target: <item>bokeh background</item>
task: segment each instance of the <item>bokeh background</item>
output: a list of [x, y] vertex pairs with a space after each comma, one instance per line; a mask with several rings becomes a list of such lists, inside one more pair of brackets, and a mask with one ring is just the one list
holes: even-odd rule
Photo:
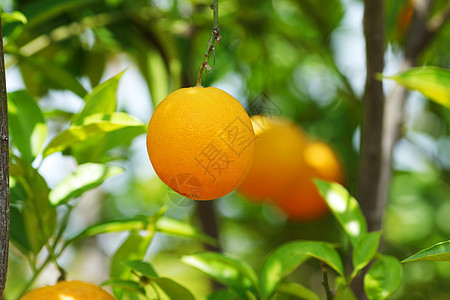
[[[83, 102], [60, 71], [76, 79], [88, 90], [125, 69], [118, 91], [119, 108], [147, 123], [155, 105], [174, 89], [193, 85], [212, 27], [212, 14], [207, 0], [46, 0], [42, 1], [4, 0], [0, 5], [5, 12], [19, 10], [29, 19], [27, 24], [9, 23], [3, 28], [7, 68], [7, 88], [9, 92], [25, 89], [33, 96], [44, 113], [50, 130], [48, 140], [68, 125], [71, 116], [82, 108]], [[219, 17], [222, 39], [216, 47], [214, 72], [203, 76], [203, 85], [221, 88], [235, 97], [247, 108], [252, 101], [264, 95], [270, 105], [284, 116], [297, 122], [311, 137], [328, 143], [338, 154], [345, 169], [348, 188], [355, 196], [358, 180], [361, 101], [365, 79], [365, 47], [362, 29], [363, 3], [356, 0], [263, 0], [257, 1], [219, 0]], [[384, 239], [382, 251], [402, 259], [450, 236], [450, 111], [424, 98], [420, 93], [411, 92], [408, 98], [402, 136], [394, 150], [393, 175], [383, 229]], [[168, 188], [156, 177], [146, 153], [145, 136], [141, 135], [130, 142], [128, 147], [114, 148], [101, 158], [102, 162], [111, 161], [126, 168], [126, 172], [105, 182], [102, 186], [82, 195], [69, 221], [67, 235], [73, 234], [98, 221], [140, 214], [150, 215], [166, 204], [168, 215], [201, 227], [195, 203], [181, 207], [173, 204], [168, 197]], [[344, 238], [332, 216], [312, 223], [289, 223], [280, 212], [268, 204], [252, 204], [236, 192], [214, 202], [217, 213], [220, 239], [223, 251], [248, 262], [256, 271], [267, 253], [283, 242], [294, 239], [324, 240], [342, 242]], [[208, 294], [211, 286], [208, 278], [198, 271], [181, 263], [178, 257], [204, 248], [200, 242], [157, 233], [146, 255], [161, 275], [168, 276], [189, 287], [199, 299]], [[109, 259], [125, 237], [125, 234], [106, 234], [76, 244], [68, 249], [60, 260], [70, 277], [100, 283], [108, 278]], [[450, 263], [423, 262], [404, 264], [404, 281], [393, 299], [447, 299], [450, 294]], [[386, 1], [386, 75], [392, 75], [399, 71], [404, 55], [404, 43], [410, 20], [411, 0]], [[432, 65], [450, 68], [450, 27], [447, 23], [427, 45], [418, 58], [418, 65]], [[43, 160], [38, 158], [33, 165], [52, 188], [78, 165], [73, 157], [56, 153]], [[12, 244], [6, 298], [12, 300], [32, 273], [19, 251]], [[317, 262], [311, 261], [292, 274], [290, 280], [299, 281], [321, 293], [321, 274]], [[49, 267], [36, 285], [53, 283], [58, 275], [56, 269]], [[435, 0], [432, 13], [439, 13], [447, 4], [445, 0]], [[385, 92], [388, 96], [395, 83], [385, 80]]]

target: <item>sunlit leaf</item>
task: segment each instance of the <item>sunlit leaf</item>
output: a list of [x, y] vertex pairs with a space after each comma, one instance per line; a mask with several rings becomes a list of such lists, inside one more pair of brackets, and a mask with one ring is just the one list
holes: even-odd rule
[[287, 283], [283, 284], [279, 284], [276, 290], [277, 293], [281, 293], [291, 295], [299, 299], [312, 300], [320, 300], [316, 293], [302, 285], [297, 283]]
[[325, 242], [307, 241], [295, 241], [287, 243], [272, 251], [263, 263], [260, 273], [260, 288], [263, 299], [268, 299], [275, 291], [278, 285], [284, 277], [288, 275], [292, 272], [307, 259], [313, 257], [324, 262], [332, 268], [339, 274], [343, 275], [343, 265], [339, 255], [334, 248]]
[[1, 17], [2, 25], [3, 27], [7, 24], [15, 22], [19, 22], [25, 24], [28, 22], [28, 21], [25, 15], [22, 13], [18, 11], [14, 11], [10, 13], [1, 12]]
[[195, 254], [181, 257], [183, 262], [197, 268], [218, 281], [224, 284], [238, 295], [242, 299], [251, 299], [246, 292], [256, 295], [257, 278], [253, 270], [243, 261], [232, 258], [219, 253], [209, 252], [202, 252]]
[[87, 95], [84, 99], [85, 105], [81, 112], [73, 117], [72, 122], [73, 125], [82, 125], [85, 118], [90, 115], [97, 113], [112, 113], [117, 110], [117, 106], [116, 93], [119, 82], [123, 72], [120, 73], [99, 85], [94, 88], [92, 92]]
[[315, 178], [315, 183], [330, 209], [348, 236], [352, 245], [355, 247], [359, 237], [367, 233], [367, 223], [356, 199], [350, 195], [348, 191], [341, 185], [337, 183], [328, 182], [316, 179]]
[[353, 251], [353, 263], [355, 272], [363, 269], [374, 257], [377, 252], [381, 236], [381, 232], [377, 231], [375, 232], [371, 232], [367, 234], [362, 236], [356, 244]]
[[71, 242], [82, 239], [94, 236], [99, 234], [115, 232], [134, 230], [144, 230], [149, 223], [148, 218], [143, 216], [136, 216], [132, 218], [123, 219], [119, 220], [105, 221], [98, 224], [92, 225], [76, 235], [67, 240]]
[[444, 241], [436, 244], [428, 248], [422, 250], [402, 261], [402, 263], [416, 261], [450, 261], [450, 240], [448, 241]]
[[156, 283], [161, 290], [167, 295], [170, 300], [176, 300], [180, 299], [187, 300], [195, 300], [194, 296], [193, 295], [188, 289], [174, 281], [168, 278], [162, 277], [157, 277], [155, 278], [151, 278], [152, 281]]
[[450, 70], [431, 66], [426, 66], [424, 67], [411, 68], [393, 76], [389, 76], [384, 78], [392, 79], [410, 89], [419, 91], [426, 97], [440, 104], [450, 108]]
[[92, 138], [98, 137], [100, 135], [122, 130], [128, 128], [135, 130], [139, 133], [143, 133], [146, 132], [146, 127], [137, 119], [125, 113], [117, 113], [105, 114], [99, 113], [88, 116], [84, 120], [83, 125], [70, 127], [59, 134], [48, 144], [43, 153], [44, 157], [56, 152], [61, 151]]
[[57, 185], [51, 190], [49, 197], [50, 203], [55, 206], [63, 204], [74, 198], [78, 197], [83, 194], [83, 193], [100, 185], [107, 179], [124, 171], [122, 167], [89, 163], [87, 163], [77, 167], [74, 173], [71, 174], [66, 177]]
[[44, 142], [47, 132], [47, 127], [45, 123], [45, 120], [37, 103], [26, 91], [17, 91], [8, 94], [8, 103], [9, 125], [11, 137], [14, 144], [21, 154], [22, 159], [29, 163], [33, 161], [38, 154]]
[[381, 300], [385, 299], [391, 295], [397, 290], [401, 283], [402, 279], [402, 267], [399, 261], [395, 257], [383, 255], [373, 264], [368, 272], [364, 278], [364, 288], [368, 298], [371, 300]]
[[110, 286], [114, 288], [117, 288], [129, 291], [140, 294], [145, 295], [145, 289], [138, 284], [140, 283], [130, 280], [111, 279], [101, 283], [101, 286]]
[[159, 232], [192, 238], [196, 238], [208, 244], [215, 246], [217, 243], [215, 239], [199, 231], [191, 225], [181, 221], [171, 218], [165, 217], [161, 217], [156, 224], [156, 230]]

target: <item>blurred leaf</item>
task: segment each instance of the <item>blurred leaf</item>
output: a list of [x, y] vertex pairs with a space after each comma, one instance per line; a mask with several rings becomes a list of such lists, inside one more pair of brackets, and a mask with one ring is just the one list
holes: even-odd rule
[[182, 261], [187, 264], [195, 267], [225, 285], [237, 294], [242, 299], [252, 299], [248, 296], [248, 292], [256, 296], [257, 284], [257, 277], [253, 270], [243, 261], [232, 258], [219, 253], [209, 252], [202, 252], [196, 254], [184, 256], [182, 257]]
[[8, 94], [8, 103], [9, 125], [12, 141], [21, 154], [23, 160], [29, 163], [33, 161], [38, 154], [45, 140], [47, 129], [44, 118], [40, 109], [35, 100], [25, 91], [17, 91]]
[[78, 82], [74, 76], [64, 69], [56, 65], [52, 62], [41, 57], [31, 57], [19, 56], [19, 58], [22, 62], [41, 74], [45, 75], [45, 78], [51, 82], [56, 88], [63, 89], [67, 89], [73, 92], [82, 98], [87, 94], [87, 92], [82, 85]]
[[169, 93], [169, 76], [167, 68], [162, 56], [156, 49], [150, 48], [147, 53], [147, 63], [145, 73], [150, 91], [154, 109]]
[[[114, 254], [111, 261], [110, 268], [110, 277], [125, 280], [131, 279], [131, 273], [128, 268], [128, 267], [123, 264], [124, 261], [137, 260], [143, 260], [154, 234], [154, 231], [146, 231], [144, 235], [142, 235], [137, 231], [132, 231], [128, 237]], [[124, 291], [113, 287], [113, 292], [116, 298], [121, 299], [123, 298]]]
[[120, 72], [120, 73], [99, 85], [94, 88], [92, 92], [87, 95], [84, 99], [85, 105], [81, 112], [73, 117], [72, 122], [73, 125], [82, 125], [85, 118], [90, 115], [97, 113], [103, 113], [103, 114], [116, 112], [117, 108], [116, 92], [120, 79], [124, 72]]
[[28, 21], [25, 15], [19, 11], [14, 11], [10, 13], [2, 12], [1, 15], [1, 19], [2, 25], [3, 27], [9, 23], [18, 22], [25, 24], [28, 22]]
[[332, 299], [335, 300], [358, 300], [354, 294], [350, 287], [348, 287], [340, 291], [337, 291], [335, 297]]
[[206, 297], [204, 300], [237, 300], [238, 298], [234, 292], [227, 290], [219, 290], [213, 292], [207, 296]]
[[45, 0], [41, 1], [35, 1], [29, 2], [29, 4], [23, 7], [22, 11], [27, 17], [29, 21], [30, 26], [38, 25], [37, 24], [50, 19], [60, 14], [75, 8], [89, 4], [95, 2], [95, 0]]
[[108, 285], [114, 288], [124, 289], [125, 290], [140, 294], [145, 295], [145, 289], [138, 284], [140, 283], [130, 280], [110, 279], [101, 283], [101, 286], [105, 286]]
[[450, 109], [450, 72], [449, 70], [431, 66], [412, 68], [393, 76], [385, 77], [383, 78], [392, 79], [410, 89], [419, 91], [426, 97]]
[[367, 233], [367, 224], [356, 199], [350, 195], [348, 191], [341, 185], [337, 183], [333, 183], [315, 179], [314, 181], [324, 199], [332, 212], [348, 236], [353, 247], [355, 247], [358, 241], [359, 237]]
[[114, 113], [108, 114], [98, 113], [89, 116], [84, 119], [83, 125], [77, 126], [72, 126], [58, 134], [47, 146], [44, 150], [43, 154], [44, 158], [53, 153], [67, 149], [67, 148], [78, 144], [91, 138], [95, 138], [101, 135], [128, 128], [132, 129], [136, 129], [141, 133], [146, 132], [146, 126], [135, 118], [125, 113]]
[[282, 279], [293, 271], [308, 258], [313, 257], [326, 263], [339, 274], [343, 275], [343, 265], [338, 253], [328, 243], [312, 241], [294, 241], [284, 244], [270, 253], [263, 263], [260, 273], [260, 288], [263, 299], [268, 299], [275, 291]]
[[156, 230], [163, 233], [176, 235], [185, 237], [196, 238], [208, 244], [214, 246], [218, 244], [215, 239], [199, 231], [194, 227], [184, 222], [174, 219], [166, 217], [161, 217], [156, 224]]
[[160, 277], [151, 278], [151, 280], [157, 284], [164, 292], [167, 295], [169, 299], [174, 300], [182, 299], [185, 300], [195, 300], [194, 296], [192, 294], [188, 289], [172, 280], [168, 278]]
[[377, 252], [381, 236], [381, 232], [377, 231], [375, 232], [371, 232], [362, 236], [361, 237], [356, 244], [353, 251], [353, 260], [354, 271], [355, 275], [357, 271], [361, 270], [373, 259]]
[[78, 197], [83, 194], [83, 193], [100, 185], [109, 177], [119, 174], [125, 170], [121, 167], [110, 165], [104, 165], [91, 163], [87, 163], [77, 167], [74, 173], [71, 174], [64, 178], [59, 184], [54, 187], [49, 196], [50, 203], [55, 206], [63, 204], [74, 198]]
[[428, 248], [424, 249], [409, 257], [401, 261], [402, 263], [416, 261], [450, 261], [450, 240], [448, 241], [444, 241], [436, 244]]
[[402, 267], [399, 261], [395, 257], [383, 255], [380, 259], [373, 264], [368, 272], [364, 278], [364, 288], [367, 295], [370, 300], [382, 300], [393, 294], [397, 290], [401, 283], [402, 279]]
[[310, 300], [320, 300], [316, 293], [302, 285], [297, 283], [288, 283], [284, 284], [279, 284], [275, 292], [280, 293], [288, 294], [297, 297], [295, 298]]
[[130, 268], [140, 273], [144, 276], [151, 277], [158, 277], [158, 276], [153, 266], [149, 263], [145, 261], [139, 260], [130, 260], [132, 261], [128, 261], [124, 262], [125, 265]]
[[86, 61], [84, 67], [83, 74], [86, 74], [89, 78], [91, 86], [97, 86], [99, 83], [105, 70], [107, 58], [105, 53], [99, 52], [90, 51], [86, 53]]

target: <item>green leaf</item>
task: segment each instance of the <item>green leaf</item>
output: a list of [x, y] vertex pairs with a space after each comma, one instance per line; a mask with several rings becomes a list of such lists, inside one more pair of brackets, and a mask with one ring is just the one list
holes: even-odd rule
[[151, 277], [158, 277], [158, 276], [153, 266], [149, 263], [145, 261], [139, 260], [131, 260], [129, 261], [123, 262], [126, 266], [140, 273], [144, 276]]
[[28, 239], [26, 229], [24, 225], [25, 221], [24, 222], [23, 216], [22, 207], [18, 205], [10, 205], [10, 239], [17, 249], [21, 251], [25, 255], [29, 255], [32, 251], [30, 243]]
[[134, 230], [145, 230], [149, 223], [148, 217], [140, 216], [136, 216], [131, 218], [101, 222], [101, 223], [93, 225], [87, 228], [73, 237], [69, 238], [67, 243], [69, 243], [82, 239], [94, 236], [99, 234], [115, 232]]
[[275, 291], [282, 279], [293, 271], [308, 258], [313, 257], [326, 263], [339, 274], [343, 275], [343, 265], [338, 253], [333, 248], [330, 244], [324, 242], [308, 241], [294, 241], [284, 244], [270, 253], [263, 263], [260, 273], [260, 288], [263, 299], [268, 299]]
[[350, 195], [348, 191], [341, 185], [337, 183], [328, 182], [316, 179], [314, 181], [320, 192], [332, 212], [348, 236], [354, 248], [359, 238], [367, 233], [367, 223], [356, 199]]
[[26, 237], [29, 248], [34, 255], [38, 254], [51, 235], [52, 235], [56, 225], [56, 209], [50, 205], [48, 200], [49, 190], [46, 182], [39, 172], [30, 165], [16, 156], [12, 154], [10, 164], [11, 176], [14, 176], [13, 185], [13, 191], [12, 195], [16, 196], [16, 191], [20, 189], [20, 195], [24, 199], [14, 199], [14, 205], [18, 205], [20, 217], [16, 215], [13, 223], [20, 222], [26, 233]]
[[402, 261], [402, 263], [414, 261], [450, 261], [450, 240], [448, 241], [444, 241], [436, 244], [428, 248], [422, 250]]
[[108, 285], [114, 288], [117, 288], [129, 291], [140, 294], [145, 295], [145, 289], [141, 287], [139, 283], [131, 280], [110, 279], [102, 283], [101, 282], [101, 286], [105, 286]]
[[215, 239], [199, 231], [194, 227], [184, 222], [171, 218], [165, 217], [161, 217], [156, 224], [156, 230], [159, 232], [192, 238], [196, 238], [208, 244], [214, 246], [218, 244]]
[[383, 255], [379, 260], [374, 263], [364, 278], [364, 288], [367, 295], [370, 300], [382, 300], [393, 294], [397, 290], [401, 283], [402, 279], [402, 267], [399, 261], [395, 257]]
[[35, 159], [42, 147], [47, 133], [47, 127], [45, 123], [45, 120], [37, 103], [26, 91], [17, 91], [8, 94], [8, 103], [9, 125], [12, 141], [19, 151], [23, 160], [30, 163]]
[[120, 79], [124, 72], [120, 72], [120, 73], [99, 85], [94, 88], [92, 92], [87, 95], [84, 99], [85, 105], [83, 109], [79, 114], [74, 116], [72, 120], [72, 125], [82, 125], [85, 118], [90, 115], [97, 113], [112, 113], [117, 110], [117, 106], [116, 93], [117, 89]]
[[24, 14], [18, 11], [14, 11], [10, 13], [1, 12], [1, 17], [2, 25], [3, 27], [7, 24], [15, 22], [19, 22], [23, 24], [25, 24], [29, 21], [28, 20]]
[[392, 79], [410, 89], [419, 91], [426, 97], [440, 104], [450, 108], [450, 70], [431, 66], [421, 67], [411, 68], [405, 71], [392, 76], [384, 77], [388, 79]]
[[63, 89], [67, 89], [73, 92], [82, 98], [88, 93], [85, 89], [75, 77], [67, 71], [60, 67], [56, 65], [52, 62], [41, 57], [32, 57], [18, 56], [22, 62], [38, 72], [44, 75], [47, 80], [53, 84], [56, 88]]
[[234, 292], [227, 290], [218, 290], [208, 295], [205, 299], [206, 300], [237, 300], [238, 298]]
[[168, 278], [162, 277], [157, 277], [155, 278], [151, 278], [151, 280], [157, 284], [164, 292], [168, 297], [169, 299], [174, 300], [182, 299], [185, 300], [195, 300], [194, 296], [193, 295], [188, 289], [172, 280]]
[[146, 126], [142, 124], [139, 120], [125, 113], [115, 113], [107, 114], [99, 113], [88, 116], [84, 120], [83, 125], [77, 126], [71, 126], [59, 134], [48, 144], [43, 153], [44, 157], [56, 152], [61, 151], [85, 141], [92, 139], [98, 138], [103, 135], [126, 129], [132, 129], [135, 136], [146, 132]]
[[371, 232], [362, 236], [357, 242], [353, 252], [353, 257], [354, 273], [355, 273], [361, 270], [373, 259], [377, 252], [381, 236], [381, 232], [377, 231], [375, 232]]
[[197, 268], [228, 287], [243, 299], [252, 299], [248, 296], [248, 292], [256, 296], [257, 279], [256, 275], [252, 269], [244, 262], [224, 255], [219, 253], [209, 252], [202, 252], [196, 254], [184, 256], [182, 257], [182, 261], [187, 264]]
[[275, 292], [280, 293], [286, 294], [294, 296], [299, 299], [314, 300], [320, 300], [320, 299], [315, 292], [314, 292], [302, 285], [297, 283], [288, 283], [284, 284], [279, 284]]
[[[155, 231], [146, 231], [144, 235], [140, 235], [142, 231], [132, 231], [126, 240], [122, 244], [116, 252], [112, 258], [110, 268], [110, 277], [113, 278], [125, 280], [129, 280], [133, 277], [127, 266], [123, 264], [124, 261], [137, 260], [143, 260], [147, 251]], [[113, 287], [113, 292], [116, 298], [121, 299], [123, 298], [124, 291]]]
[[91, 163], [87, 163], [77, 167], [74, 173], [71, 174], [64, 178], [59, 184], [54, 187], [49, 196], [50, 203], [55, 206], [63, 204], [74, 198], [78, 197], [83, 194], [83, 193], [100, 185], [109, 177], [119, 174], [125, 170], [121, 167], [110, 165], [104, 165]]
[[147, 262], [140, 260], [125, 261], [123, 264], [146, 277], [158, 285], [165, 293], [169, 298], [175, 300], [180, 299], [193, 300], [195, 299], [191, 292], [183, 286], [168, 278], [158, 277], [157, 273], [151, 264]]

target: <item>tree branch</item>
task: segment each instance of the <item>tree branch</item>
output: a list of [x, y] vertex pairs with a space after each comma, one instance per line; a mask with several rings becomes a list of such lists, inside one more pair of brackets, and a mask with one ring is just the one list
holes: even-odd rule
[[367, 75], [364, 95], [363, 98], [363, 119], [361, 139], [361, 157], [359, 191], [359, 200], [363, 211], [368, 220], [368, 224], [369, 230], [378, 230], [381, 224], [381, 216], [372, 212], [377, 211], [379, 207], [384, 207], [384, 203], [379, 202], [378, 180], [380, 176], [381, 166], [382, 131], [384, 104], [385, 100], [382, 82], [375, 78], [376, 73], [382, 73], [384, 66], [384, 13], [383, 0], [365, 0], [364, 19], [364, 32], [366, 44], [366, 57]]
[[219, 43], [221, 38], [218, 17], [218, 0], [213, 0], [210, 7], [213, 11], [213, 26], [212, 33], [209, 39], [207, 44], [206, 51], [204, 54], [204, 59], [200, 65], [197, 76], [196, 87], [201, 87], [201, 76], [204, 69], [213, 71], [211, 70], [214, 69], [210, 67], [208, 63], [210, 56], [214, 50], [214, 42]]
[[1, 22], [1, 15], [0, 18], [0, 96], [0, 148], [0, 300], [3, 300], [3, 294], [6, 283], [8, 262], [9, 244], [9, 227], [10, 223], [9, 216], [9, 142], [8, 121], [7, 98], [6, 86], [5, 65], [3, 45], [3, 40]]

